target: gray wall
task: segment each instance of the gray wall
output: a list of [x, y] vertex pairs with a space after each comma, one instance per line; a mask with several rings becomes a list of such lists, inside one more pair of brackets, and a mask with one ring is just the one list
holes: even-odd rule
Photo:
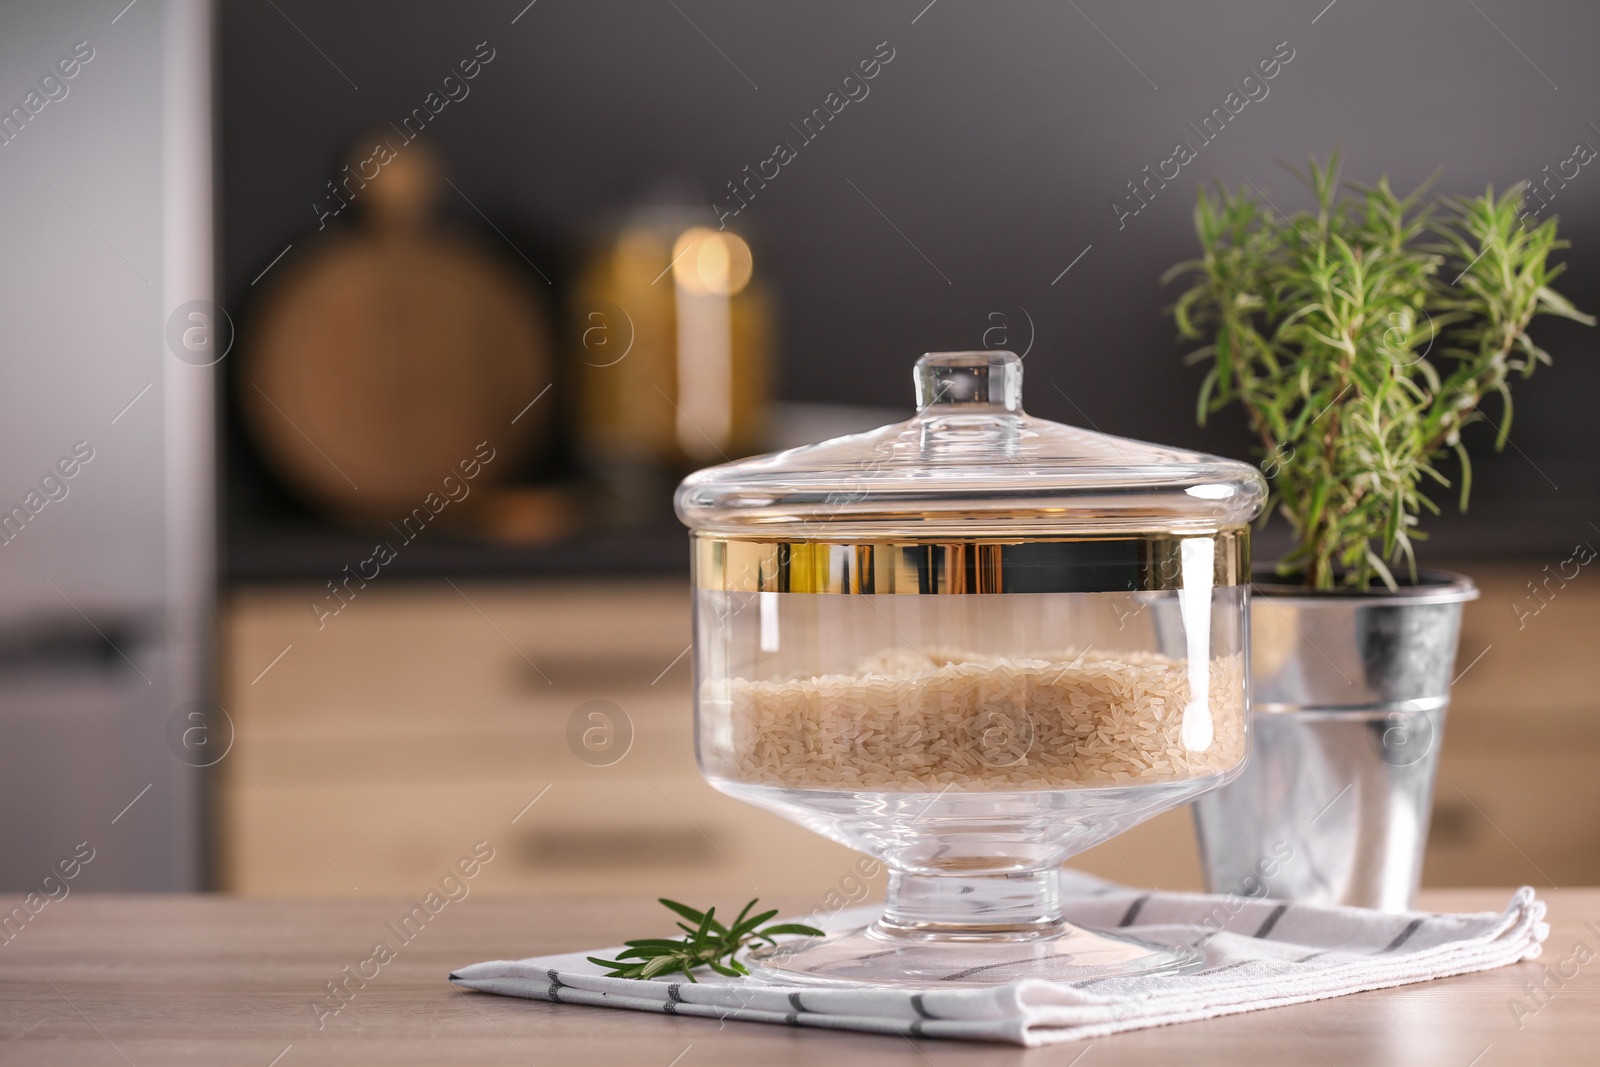
[[[574, 242], [666, 177], [685, 178], [711, 196], [767, 156], [880, 41], [894, 48], [893, 62], [734, 221], [751, 234], [785, 308], [780, 395], [792, 400], [906, 404], [909, 362], [919, 351], [999, 342], [996, 312], [1011, 324], [1010, 347], [1030, 347], [1028, 398], [1034, 412], [1133, 436], [1245, 454], [1249, 443], [1228, 420], [1202, 432], [1191, 414], [1198, 372], [1182, 366], [1158, 275], [1194, 249], [1188, 216], [1201, 181], [1254, 182], [1290, 211], [1305, 198], [1273, 161], [1344, 146], [1353, 178], [1388, 173], [1403, 187], [1441, 170], [1443, 190], [1468, 193], [1537, 176], [1583, 140], [1600, 147], [1600, 67], [1593, 60], [1600, 8], [1578, 3], [1445, 0], [1164, 3], [971, 3], [958, 0], [758, 5], [721, 0], [557, 2], [277, 4], [240, 0], [222, 6], [222, 105], [227, 297], [248, 317], [250, 282], [288, 243], [310, 248], [317, 201], [352, 136], [410, 113], [483, 40], [496, 58], [429, 127], [454, 163], [456, 184], [509, 233]], [[1541, 334], [1558, 361], [1519, 391], [1514, 448], [1496, 457], [1479, 434], [1478, 498], [1471, 517], [1437, 522], [1440, 550], [1549, 552], [1594, 534], [1586, 522], [1600, 514], [1600, 422], [1591, 413], [1600, 379], [1595, 333], [1555, 322]], [[1145, 166], [1160, 162], [1254, 65], [1286, 41], [1294, 59], [1146, 208], [1120, 226], [1111, 205]], [[1590, 164], [1553, 203], [1577, 247], [1565, 288], [1583, 307], [1600, 310], [1600, 165]], [[482, 226], [458, 200], [462, 221]]]

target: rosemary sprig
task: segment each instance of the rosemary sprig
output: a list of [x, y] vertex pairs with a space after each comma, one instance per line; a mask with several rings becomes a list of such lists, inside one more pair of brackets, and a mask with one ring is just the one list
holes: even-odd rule
[[757, 899], [748, 902], [731, 925], [725, 925], [716, 919], [714, 907], [703, 912], [672, 900], [660, 898], [660, 903], [688, 921], [675, 923], [687, 935], [678, 939], [637, 939], [628, 941], [616, 960], [588, 957], [590, 962], [612, 969], [607, 976], [643, 980], [680, 972], [695, 983], [694, 969], [706, 967], [727, 977], [748, 976], [748, 968], [731, 958], [754, 940], [776, 945], [775, 937], [786, 935], [823, 936], [823, 931], [805, 924], [785, 923], [762, 927], [779, 913], [774, 909], [751, 915]]

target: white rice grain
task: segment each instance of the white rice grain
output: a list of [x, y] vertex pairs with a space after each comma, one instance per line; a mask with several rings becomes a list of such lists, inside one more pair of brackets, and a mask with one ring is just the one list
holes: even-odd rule
[[1238, 654], [1212, 659], [1208, 703], [1214, 727], [1213, 742], [1201, 752], [1186, 749], [1181, 738], [1182, 711], [1191, 700], [1186, 662], [1150, 653], [1077, 653], [1015, 659], [949, 651], [921, 653], [891, 648], [864, 659], [856, 672], [777, 681], [730, 680], [706, 683], [701, 695], [704, 714], [728, 714], [728, 729], [702, 730], [702, 759], [709, 774], [738, 781], [796, 788], [892, 791], [1078, 788], [1155, 781], [1179, 781], [1218, 774], [1231, 768], [1246, 755], [1243, 662]]

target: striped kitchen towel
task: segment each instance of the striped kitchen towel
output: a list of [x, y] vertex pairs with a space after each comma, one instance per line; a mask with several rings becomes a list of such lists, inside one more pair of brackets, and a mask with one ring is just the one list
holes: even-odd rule
[[[852, 985], [781, 985], [750, 978], [730, 979], [708, 972], [695, 983], [667, 978], [645, 981], [606, 977], [586, 956], [614, 957], [618, 949], [474, 964], [449, 975], [455, 985], [490, 993], [557, 1002], [736, 1020], [938, 1038], [996, 1041], [1036, 1046], [1309, 1001], [1505, 966], [1537, 956], [1548, 933], [1544, 905], [1527, 886], [1515, 892], [1504, 911], [1470, 914], [1386, 913], [1357, 908], [1293, 903], [1250, 897], [1138, 891], [1072, 874], [1074, 895], [1065, 908], [1068, 920], [1085, 928], [1122, 929], [1149, 941], [1193, 946], [1205, 956], [1204, 967], [1188, 974], [1065, 982], [1022, 978], [997, 986], [911, 989]], [[871, 921], [875, 908], [840, 913], [828, 927], [842, 930]]]

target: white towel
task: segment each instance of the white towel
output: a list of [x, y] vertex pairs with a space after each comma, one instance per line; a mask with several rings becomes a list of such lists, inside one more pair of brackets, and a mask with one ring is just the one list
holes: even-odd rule
[[[1137, 933], [1144, 940], [1194, 946], [1206, 957], [1203, 969], [1189, 974], [1066, 982], [1023, 980], [989, 988], [909, 989], [816, 985], [794, 986], [697, 972], [698, 983], [669, 978], [644, 981], [608, 977], [585, 956], [614, 957], [618, 949], [470, 965], [449, 975], [456, 985], [497, 994], [558, 1002], [770, 1023], [938, 1038], [998, 1041], [1035, 1046], [1309, 1001], [1505, 966], [1538, 956], [1548, 931], [1544, 905], [1527, 886], [1517, 891], [1503, 912], [1466, 914], [1394, 913], [1243, 897], [1139, 891], [1069, 872], [1069, 889], [1082, 894], [1066, 902], [1066, 918], [1080, 926]], [[863, 908], [841, 913], [828, 927], [842, 930], [871, 921], [877, 909]]]

